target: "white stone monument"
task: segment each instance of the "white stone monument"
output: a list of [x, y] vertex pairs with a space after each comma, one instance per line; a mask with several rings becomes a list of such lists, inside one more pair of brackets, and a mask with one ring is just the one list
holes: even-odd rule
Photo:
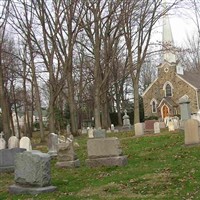
[[19, 147], [19, 139], [15, 136], [11, 136], [8, 141], [8, 149], [17, 148]]
[[135, 136], [140, 136], [144, 135], [144, 127], [143, 123], [137, 123], [133, 126], [135, 126]]
[[127, 110], [125, 110], [124, 113], [125, 113], [123, 117], [123, 128], [128, 128], [129, 130], [131, 125], [130, 124], [130, 120], [128, 115], [127, 114]]
[[113, 133], [115, 129], [114, 124], [111, 124], [111, 130]]
[[93, 128], [90, 128], [88, 131], [88, 138], [94, 138], [94, 132]]
[[32, 147], [30, 139], [27, 137], [22, 137], [20, 140], [19, 147], [22, 148], [26, 149], [28, 151], [32, 151]]
[[170, 119], [168, 123], [168, 130], [169, 132], [174, 131], [175, 131], [174, 122]]
[[48, 142], [48, 150], [49, 148], [48, 154], [51, 156], [57, 156], [58, 148], [58, 135], [54, 133], [50, 133], [49, 135]]
[[154, 125], [154, 132], [155, 134], [160, 133], [160, 126], [159, 122], [155, 122]]

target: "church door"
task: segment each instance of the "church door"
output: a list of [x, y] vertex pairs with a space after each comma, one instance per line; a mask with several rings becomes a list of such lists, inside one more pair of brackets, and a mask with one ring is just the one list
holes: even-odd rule
[[169, 109], [165, 104], [162, 109], [162, 113], [163, 114], [162, 117], [163, 115], [163, 119], [169, 115]]

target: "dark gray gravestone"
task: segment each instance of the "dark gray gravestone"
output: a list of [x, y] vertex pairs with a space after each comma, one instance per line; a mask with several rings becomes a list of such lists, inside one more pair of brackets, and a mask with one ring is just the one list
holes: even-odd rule
[[20, 148], [13, 148], [11, 149], [6, 149], [0, 150], [0, 172], [9, 171], [14, 171], [14, 166], [16, 154], [26, 151], [26, 149]]
[[16, 155], [15, 163], [15, 184], [10, 186], [9, 188], [9, 192], [15, 194], [37, 194], [46, 192], [50, 192], [54, 191], [57, 187], [51, 186], [50, 161], [50, 155], [43, 153], [39, 151], [27, 151]]

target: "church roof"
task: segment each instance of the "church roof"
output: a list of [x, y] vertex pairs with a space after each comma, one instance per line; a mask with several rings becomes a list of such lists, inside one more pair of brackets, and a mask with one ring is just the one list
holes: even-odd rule
[[179, 74], [177, 75], [179, 76], [187, 82], [193, 86], [198, 89], [200, 89], [200, 72], [196, 72], [184, 71], [184, 74], [183, 75]]
[[170, 106], [174, 107], [178, 107], [178, 104], [173, 101], [171, 97], [164, 97], [161, 101], [159, 105], [157, 106], [160, 107], [161, 106], [163, 102], [167, 102]]

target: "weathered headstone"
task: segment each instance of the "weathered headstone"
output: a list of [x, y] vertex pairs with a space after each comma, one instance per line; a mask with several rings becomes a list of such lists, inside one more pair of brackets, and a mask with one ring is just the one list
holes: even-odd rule
[[68, 123], [66, 130], [69, 135], [71, 133], [70, 126]]
[[120, 147], [120, 143], [118, 139], [119, 138], [112, 137], [114, 138], [101, 138], [89, 139], [87, 143], [88, 158], [85, 163], [91, 167], [106, 166], [123, 166], [127, 164], [127, 157], [125, 156], [123, 156], [122, 151]]
[[13, 148], [11, 149], [4, 149], [0, 150], [0, 172], [9, 171], [14, 171], [14, 166], [15, 158], [17, 153], [20, 153], [25, 151], [25, 149], [19, 148]]
[[166, 126], [167, 128], [168, 126], [168, 125], [170, 118], [171, 117], [167, 116], [164, 118], [164, 122]]
[[160, 126], [159, 122], [155, 122], [154, 125], [154, 132], [155, 134], [160, 133]]
[[8, 188], [10, 193], [19, 194], [37, 194], [46, 192], [50, 192], [54, 191], [57, 187], [51, 186], [50, 161], [50, 157], [48, 154], [39, 152], [40, 151], [33, 151], [29, 152], [26, 152], [20, 153], [16, 155], [15, 166], [15, 183], [17, 184], [12, 185]]
[[87, 132], [88, 132], [86, 128], [83, 128], [81, 132], [81, 134], [87, 134]]
[[10, 149], [14, 148], [18, 148], [19, 146], [19, 139], [15, 136], [11, 136], [8, 141], [8, 148]]
[[113, 133], [115, 129], [114, 124], [111, 124], [111, 130]]
[[200, 142], [200, 135], [199, 122], [197, 120], [193, 119], [189, 119], [185, 121], [184, 129], [185, 139], [185, 144], [188, 145], [199, 144]]
[[48, 154], [51, 156], [57, 156], [58, 148], [58, 135], [54, 133], [50, 133], [49, 135], [48, 142]]
[[181, 120], [186, 120], [191, 118], [190, 103], [190, 102], [188, 98], [189, 97], [185, 95], [179, 99], [179, 103], [181, 112]]
[[144, 135], [144, 127], [143, 123], [137, 123], [133, 126], [135, 127], [135, 136], [140, 136]]
[[94, 131], [93, 128], [90, 128], [88, 131], [88, 138], [94, 138], [93, 131]]
[[170, 132], [171, 131], [175, 131], [174, 122], [170, 119], [168, 123], [168, 131]]
[[145, 131], [154, 131], [154, 123], [158, 121], [156, 120], [145, 120]]
[[2, 131], [0, 134], [0, 150], [3, 149], [7, 148], [6, 147], [6, 142], [3, 137], [4, 133]]
[[106, 133], [105, 129], [95, 129], [93, 132], [94, 138], [104, 138], [106, 134]]
[[175, 118], [174, 120], [173, 118], [174, 128], [175, 130], [180, 128], [179, 120]]
[[123, 128], [128, 128], [129, 130], [131, 126], [130, 122], [130, 119], [128, 118], [130, 118], [127, 113], [127, 110], [125, 110], [124, 113], [125, 113], [123, 117]]
[[22, 137], [20, 140], [19, 144], [20, 148], [23, 148], [27, 150], [27, 151], [31, 151], [32, 149], [31, 141], [30, 140], [28, 137]]
[[74, 151], [73, 145], [73, 141], [69, 138], [67, 138], [66, 142], [60, 143], [59, 142], [58, 149], [58, 160], [56, 164], [57, 167], [64, 168], [71, 168], [78, 167], [80, 166], [80, 162], [78, 158], [77, 157], [77, 156]]
[[164, 122], [159, 122], [160, 129], [162, 129], [166, 128], [166, 126]]

